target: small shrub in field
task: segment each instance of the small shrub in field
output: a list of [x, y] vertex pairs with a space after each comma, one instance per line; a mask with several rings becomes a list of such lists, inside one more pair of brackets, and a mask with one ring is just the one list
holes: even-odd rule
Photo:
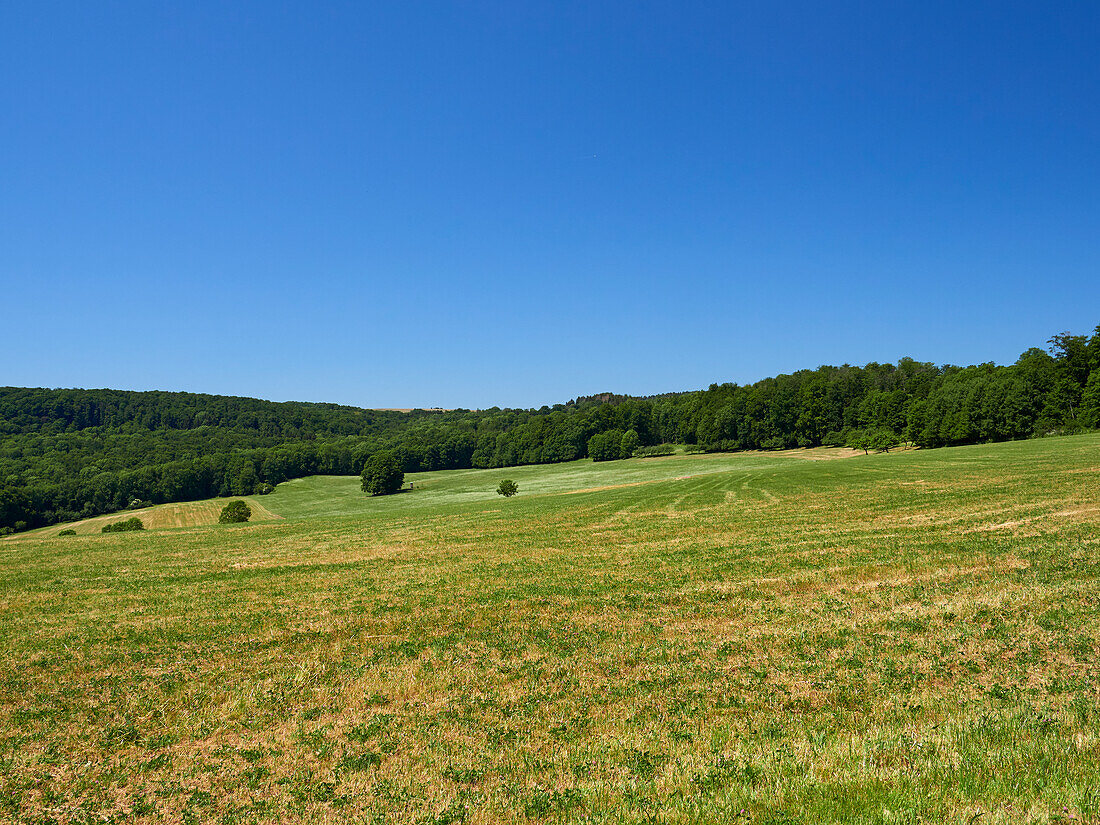
[[127, 532], [144, 530], [144, 525], [140, 518], [133, 517], [125, 520], [104, 525], [101, 531], [103, 533]]
[[235, 500], [228, 503], [222, 510], [219, 516], [219, 523], [243, 523], [248, 521], [251, 515], [251, 508], [243, 501], [239, 500]]
[[633, 457], [643, 458], [673, 455], [676, 451], [674, 445], [668, 443], [651, 446], [638, 447], [633, 453]]
[[273, 492], [275, 488], [275, 486], [269, 483], [264, 482], [257, 485], [255, 492], [258, 495], [267, 495]]
[[[739, 448], [738, 443], [731, 439], [722, 439], [717, 441], [709, 442], [699, 445], [690, 445], [684, 450], [688, 454], [712, 453], [727, 452], [736, 452]], [[761, 448], [766, 449], [762, 444]]]
[[512, 479], [505, 479], [500, 482], [497, 491], [498, 494], [505, 497], [510, 497], [514, 495], [518, 492], [518, 485]]
[[66, 529], [59, 532], [57, 536], [71, 536], [76, 535], [76, 531], [72, 529]]

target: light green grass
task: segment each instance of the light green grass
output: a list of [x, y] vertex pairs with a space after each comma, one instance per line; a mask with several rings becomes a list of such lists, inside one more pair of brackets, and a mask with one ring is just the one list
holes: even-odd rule
[[496, 489], [501, 479], [510, 478], [516, 481], [523, 497], [580, 492], [621, 485], [636, 485], [731, 472], [760, 472], [810, 460], [822, 460], [846, 455], [851, 451], [818, 449], [769, 453], [685, 455], [600, 463], [584, 460], [554, 465], [540, 465], [483, 470], [466, 470], [411, 473], [405, 476], [406, 490], [401, 494], [383, 497], [368, 497], [362, 491], [358, 477], [317, 476], [285, 482], [262, 501], [268, 509], [286, 518], [327, 518], [413, 511], [442, 511], [452, 506], [477, 505], [501, 501]]
[[[573, 465], [425, 476], [421, 490], [383, 500], [360, 498], [352, 480], [317, 479], [283, 486], [264, 505], [288, 519], [269, 523], [0, 542], [0, 821], [272, 822], [915, 823], [1097, 822], [1100, 805], [1100, 436], [1090, 436], [817, 462], [767, 454], [682, 459], [695, 473], [647, 464]], [[506, 502], [491, 492], [505, 474], [518, 480], [522, 494]]]

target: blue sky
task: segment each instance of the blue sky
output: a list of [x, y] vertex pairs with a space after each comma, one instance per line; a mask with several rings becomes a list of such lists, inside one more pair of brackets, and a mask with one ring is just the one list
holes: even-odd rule
[[736, 3], [644, 2], [36, 3], [0, 4], [0, 384], [182, 390], [375, 406], [541, 406], [600, 391], [646, 394], [753, 380], [823, 363], [891, 361], [905, 355], [941, 363], [1009, 362], [1059, 331], [1091, 332], [1100, 313], [1100, 4], [1081, 3]]

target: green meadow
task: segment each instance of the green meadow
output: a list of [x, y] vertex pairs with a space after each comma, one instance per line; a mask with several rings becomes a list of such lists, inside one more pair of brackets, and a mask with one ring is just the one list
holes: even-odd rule
[[515, 480], [525, 497], [592, 492], [604, 492], [608, 489], [664, 481], [683, 481], [701, 476], [739, 472], [759, 472], [805, 462], [808, 458], [822, 460], [859, 454], [852, 450], [820, 448], [816, 450], [731, 454], [687, 455], [598, 463], [585, 460], [549, 465], [539, 465], [488, 470], [454, 470], [405, 474], [405, 493], [400, 495], [372, 498], [363, 494], [359, 477], [317, 476], [283, 482], [272, 495], [261, 499], [267, 508], [285, 518], [327, 518], [413, 511], [442, 511], [456, 505], [472, 504], [479, 509], [492, 504], [494, 511], [504, 504], [495, 491], [499, 481], [506, 477]]
[[[288, 482], [262, 499], [266, 520], [240, 525], [197, 524], [135, 533], [57, 537], [60, 526], [0, 542], [0, 822], [644, 823], [1096, 823], [1100, 809], [1100, 434], [867, 456], [827, 450], [708, 455], [412, 475], [412, 491], [368, 499], [355, 478], [317, 477]], [[494, 490], [505, 476], [519, 483], [519, 496], [504, 500]]]

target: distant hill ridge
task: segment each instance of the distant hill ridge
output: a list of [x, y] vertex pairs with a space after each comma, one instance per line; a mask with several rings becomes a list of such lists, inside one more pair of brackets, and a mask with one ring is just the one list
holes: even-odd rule
[[316, 474], [357, 475], [369, 456], [391, 450], [405, 471], [498, 467], [567, 461], [587, 457], [605, 461], [629, 455], [636, 449], [676, 441], [712, 451], [806, 447], [828, 444], [888, 445], [902, 440], [928, 447], [1076, 432], [1100, 426], [1100, 326], [1089, 336], [1064, 333], [1051, 337], [1047, 349], [1030, 348], [1013, 365], [939, 366], [905, 357], [896, 364], [826, 366], [765, 379], [750, 385], [712, 384], [707, 390], [642, 397], [601, 393], [534, 410], [372, 410], [327, 403], [289, 402], [178, 392], [0, 387], [0, 531], [19, 530], [116, 511], [135, 501], [159, 503], [262, 492], [288, 479]]

